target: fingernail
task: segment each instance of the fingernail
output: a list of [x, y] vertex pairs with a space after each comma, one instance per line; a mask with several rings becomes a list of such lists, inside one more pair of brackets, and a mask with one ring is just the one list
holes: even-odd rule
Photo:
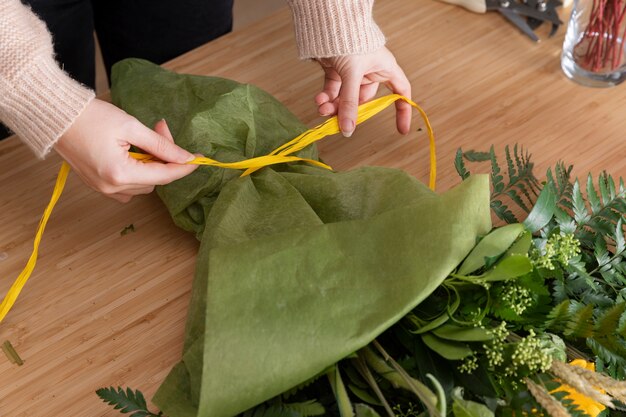
[[354, 131], [355, 127], [355, 125], [353, 121], [348, 119], [346, 119], [342, 121], [340, 125], [342, 133], [344, 137], [351, 137]]
[[187, 163], [192, 161], [197, 158], [195, 157], [197, 156], [195, 156], [192, 154], [190, 154], [190, 155], [186, 160], [185, 162]]

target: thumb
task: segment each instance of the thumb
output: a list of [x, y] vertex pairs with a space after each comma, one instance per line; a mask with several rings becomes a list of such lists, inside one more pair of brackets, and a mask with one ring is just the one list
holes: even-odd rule
[[[194, 159], [194, 155], [174, 144], [172, 140], [140, 124], [138, 129], [134, 132], [133, 137], [129, 142], [165, 162], [171, 162], [179, 164], [184, 164]], [[161, 127], [160, 131], [169, 135], [169, 129]]]

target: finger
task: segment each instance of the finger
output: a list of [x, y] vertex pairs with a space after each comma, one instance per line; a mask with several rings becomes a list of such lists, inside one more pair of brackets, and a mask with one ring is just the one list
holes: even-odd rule
[[339, 103], [338, 114], [340, 129], [345, 137], [350, 137], [354, 131], [356, 123], [360, 90], [360, 86], [363, 76], [354, 72], [352, 72], [345, 75], [342, 80], [342, 83], [339, 95]]
[[378, 82], [373, 82], [373, 83], [361, 85], [359, 97], [359, 104], [361, 104], [370, 101], [376, 94], [378, 90], [379, 84]]
[[336, 114], [338, 109], [338, 100], [328, 102], [321, 105], [318, 109], [320, 115], [324, 116], [328, 116]]
[[174, 140], [169, 128], [165, 119], [160, 119], [155, 125], [154, 130], [155, 132], [169, 140], [170, 142], [174, 143]]
[[326, 102], [333, 101], [338, 97], [340, 90], [342, 81], [340, 76], [334, 69], [330, 68], [325, 68], [324, 70], [325, 74], [323, 90], [317, 95], [315, 99], [318, 106]]
[[167, 138], [138, 123], [132, 132], [132, 138], [127, 139], [130, 143], [142, 149], [163, 161], [183, 164], [194, 159], [192, 154], [176, 145]]
[[[396, 65], [390, 74], [389, 79], [385, 84], [395, 93], [400, 94], [410, 99], [411, 97], [411, 84], [400, 67]], [[412, 110], [411, 105], [401, 100], [395, 102], [396, 110], [396, 122], [398, 131], [403, 134], [407, 134], [410, 130]]]
[[172, 163], [149, 162], [145, 163], [132, 160], [127, 167], [124, 180], [119, 182], [121, 184], [128, 184], [149, 186], [158, 185], [163, 185], [168, 184], [189, 174], [199, 167], [196, 165], [183, 165]]

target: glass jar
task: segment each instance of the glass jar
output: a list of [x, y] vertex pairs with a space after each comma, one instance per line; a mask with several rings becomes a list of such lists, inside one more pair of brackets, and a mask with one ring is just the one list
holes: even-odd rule
[[568, 25], [561, 58], [561, 66], [567, 77], [583, 85], [594, 87], [607, 87], [617, 85], [626, 79], [626, 57], [624, 39], [626, 32], [626, 0], [575, 0]]

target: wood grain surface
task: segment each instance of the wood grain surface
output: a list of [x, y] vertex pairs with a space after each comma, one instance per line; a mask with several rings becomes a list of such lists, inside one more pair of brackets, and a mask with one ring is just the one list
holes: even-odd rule
[[[123, 206], [90, 190], [72, 173], [44, 237], [38, 266], [13, 310], [0, 326], [0, 342], [10, 340], [26, 363], [18, 368], [0, 355], [0, 417], [89, 416], [119, 416], [94, 395], [95, 389], [115, 384], [142, 390], [149, 399], [181, 353], [185, 318], [198, 244], [194, 237], [177, 229], [155, 195], [137, 198]], [[626, 127], [626, 85], [608, 89], [589, 89], [573, 83], [562, 75], [559, 60], [564, 28], [553, 38], [534, 44], [496, 13], [480, 15], [430, 0], [378, 0], [374, 14], [388, 37], [388, 43], [413, 84], [413, 98], [428, 112], [437, 138], [439, 170], [438, 190], [445, 190], [458, 182], [452, 163], [456, 148], [487, 150], [492, 143], [501, 155], [505, 145], [518, 143], [531, 151], [539, 176], [559, 159], [575, 165], [575, 175], [606, 170], [616, 176], [626, 176], [626, 149], [623, 144]], [[222, 76], [258, 85], [273, 94], [310, 126], [321, 121], [312, 100], [322, 83], [322, 73], [314, 62], [298, 62], [288, 13], [283, 10], [254, 25], [213, 42], [170, 62], [167, 67], [181, 72]], [[15, 137], [0, 143], [0, 294], [4, 294], [27, 260], [38, 220], [49, 198], [60, 161], [55, 154], [40, 162]], [[336, 169], [344, 170], [363, 165], [381, 165], [402, 168], [426, 182], [428, 177], [427, 137], [423, 131], [403, 136], [395, 132], [394, 113], [391, 108], [358, 128], [352, 138], [333, 137], [320, 144], [321, 156]], [[131, 223], [136, 230], [121, 237], [121, 230]], [[415, 115], [415, 128], [421, 125]]]

